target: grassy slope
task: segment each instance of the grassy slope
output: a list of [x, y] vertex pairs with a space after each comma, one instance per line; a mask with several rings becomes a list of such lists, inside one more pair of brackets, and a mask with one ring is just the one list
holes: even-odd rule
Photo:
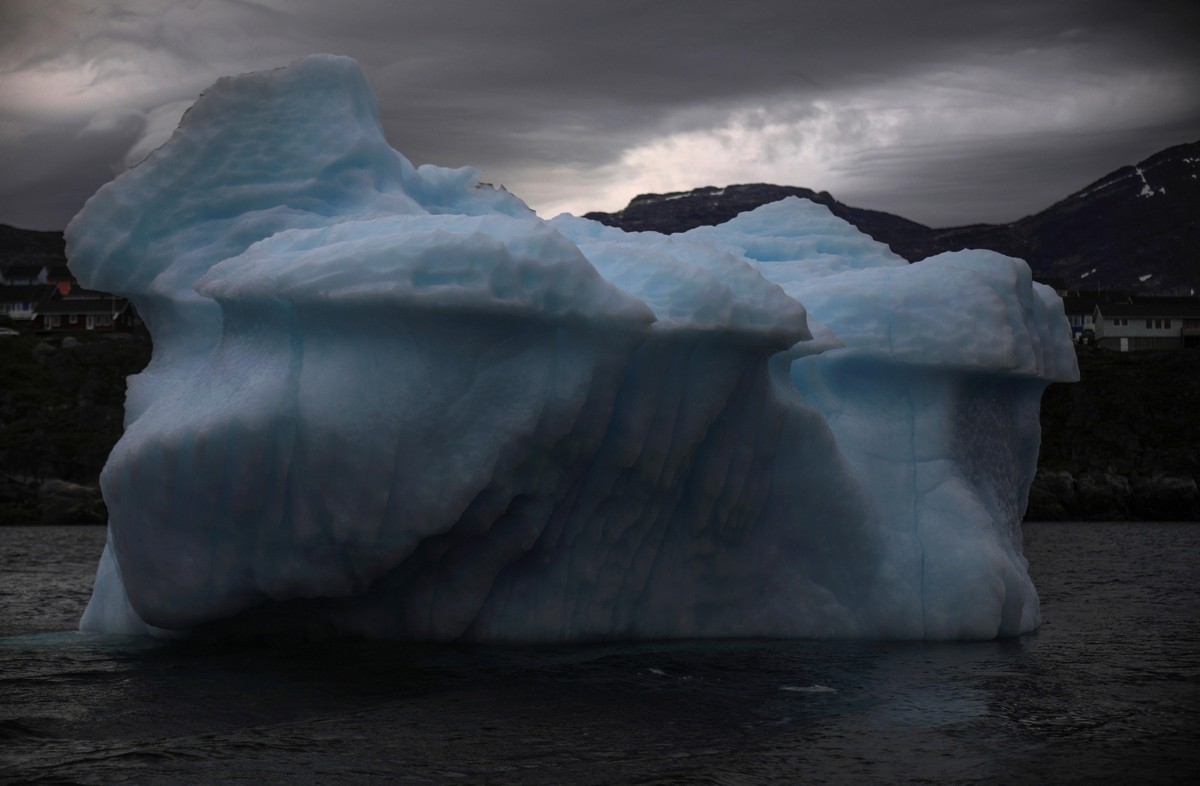
[[1042, 410], [1043, 440], [1039, 464], [1042, 469], [1081, 472], [1113, 472], [1125, 475], [1200, 475], [1200, 349], [1165, 352], [1119, 353], [1096, 349], [1079, 352], [1081, 381], [1073, 385], [1051, 385], [1043, 397]]

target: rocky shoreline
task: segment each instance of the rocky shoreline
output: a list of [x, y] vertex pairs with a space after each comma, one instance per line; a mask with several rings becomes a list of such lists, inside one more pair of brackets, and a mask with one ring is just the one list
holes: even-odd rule
[[1067, 471], [1039, 471], [1031, 488], [1026, 520], [1052, 521], [1069, 520], [1118, 521], [1123, 520], [1146, 521], [1200, 521], [1200, 492], [1194, 477], [1178, 475], [1133, 476], [1109, 473], [1082, 473], [1077, 475]]
[[140, 371], [149, 362], [151, 345], [148, 334], [115, 332], [63, 336], [25, 335], [0, 339], [0, 435], [0, 525], [27, 524], [105, 524], [107, 514], [98, 484], [100, 470], [123, 429], [125, 378]]
[[1038, 472], [1031, 489], [1026, 520], [1200, 520], [1200, 349], [1129, 353], [1083, 348], [1079, 349], [1080, 382], [1073, 385], [1052, 385], [1042, 398], [1042, 441]]
[[[1042, 401], [1043, 440], [1037, 475], [1031, 488], [1026, 520], [1200, 520], [1200, 350], [1122, 354], [1092, 349], [1080, 349], [1081, 382], [1074, 385], [1051, 385]], [[0, 392], [0, 524], [104, 524], [107, 516], [98, 483], [101, 467], [122, 429], [125, 377], [141, 370], [150, 359], [150, 340], [146, 334], [112, 333], [71, 337], [21, 336], [0, 342], [0, 371], [7, 383]]]
[[98, 483], [78, 484], [55, 478], [41, 479], [24, 476], [0, 475], [0, 524], [34, 524], [55, 525], [106, 524], [107, 512]]

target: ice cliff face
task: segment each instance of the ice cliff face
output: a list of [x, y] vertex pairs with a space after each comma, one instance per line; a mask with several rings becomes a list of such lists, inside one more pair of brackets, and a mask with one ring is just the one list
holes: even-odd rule
[[83, 284], [131, 297], [154, 334], [154, 360], [130, 385], [125, 432], [100, 479], [110, 513], [109, 537], [83, 630], [163, 634], [320, 629], [388, 638], [510, 640], [759, 635], [986, 639], [1036, 628], [1039, 605], [1021, 553], [1019, 522], [1038, 454], [1038, 399], [1046, 383], [1076, 377], [1068, 330], [1056, 295], [1032, 282], [1025, 263], [986, 252], [947, 254], [911, 266], [821, 207], [795, 198], [681, 235], [629, 234], [569, 216], [543, 222], [513, 196], [478, 184], [475, 171], [412, 166], [384, 142], [373, 95], [353, 60], [317, 55], [275, 71], [221, 80], [197, 100], [168, 144], [97, 193], [66, 230], [71, 266]]

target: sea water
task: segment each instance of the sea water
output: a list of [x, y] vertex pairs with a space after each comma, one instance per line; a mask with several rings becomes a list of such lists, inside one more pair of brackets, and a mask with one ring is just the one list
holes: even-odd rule
[[760, 640], [617, 643], [544, 647], [454, 646], [356, 642], [188, 643], [75, 633], [104, 539], [103, 528], [0, 528], [0, 782], [9, 783], [572, 783], [846, 783], [930, 780], [947, 783], [1171, 782], [1200, 772], [1194, 737], [1200, 725], [1200, 523], [1033, 523], [1025, 526], [1025, 548], [1042, 601], [1043, 626], [1036, 634], [993, 642], [925, 643]]

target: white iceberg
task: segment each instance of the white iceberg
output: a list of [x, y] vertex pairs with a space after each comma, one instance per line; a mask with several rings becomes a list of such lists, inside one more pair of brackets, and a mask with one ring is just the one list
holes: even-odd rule
[[1026, 264], [988, 252], [951, 253], [910, 265], [820, 206], [794, 198], [682, 235], [630, 234], [566, 215], [545, 223], [509, 193], [482, 185], [473, 169], [415, 168], [384, 141], [374, 97], [356, 63], [346, 58], [314, 55], [283, 69], [220, 80], [200, 97], [169, 142], [95, 195], [66, 230], [71, 267], [83, 284], [132, 298], [154, 336], [154, 360], [129, 383], [126, 430], [100, 478], [110, 514], [109, 537], [82, 630], [163, 635], [318, 630], [390, 639], [539, 641], [614, 638], [745, 636], [987, 638], [1033, 630], [1039, 604], [1021, 552], [1020, 521], [1038, 455], [1038, 402], [1046, 383], [1077, 378], [1069, 329], [1055, 293], [1032, 282]]

